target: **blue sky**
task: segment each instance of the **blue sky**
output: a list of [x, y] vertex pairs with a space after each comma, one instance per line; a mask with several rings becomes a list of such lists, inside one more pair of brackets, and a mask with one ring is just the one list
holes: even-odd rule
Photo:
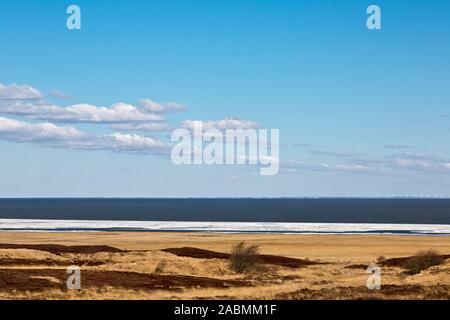
[[[446, 1], [290, 1], [284, 0], [172, 1], [19, 1], [2, 2], [0, 7], [0, 106], [0, 140], [0, 197], [122, 196], [126, 197], [305, 196], [450, 196], [450, 89], [450, 3]], [[280, 132], [280, 172], [274, 176], [261, 176], [249, 166], [175, 166], [165, 154], [158, 152], [158, 142], [167, 139], [170, 129], [155, 131], [131, 130], [104, 120], [56, 118], [55, 113], [75, 105], [103, 106], [109, 110], [119, 103], [135, 106], [138, 113], [140, 99], [150, 99], [162, 108], [176, 107], [178, 111], [158, 114], [171, 129], [180, 127], [183, 120], [217, 121], [231, 118], [254, 123], [263, 128], [278, 128]], [[80, 5], [82, 29], [69, 31], [66, 27], [66, 8], [72, 4]], [[379, 5], [382, 13], [382, 30], [368, 30], [366, 9], [371, 4]], [[65, 135], [76, 136], [80, 133], [101, 137], [95, 140], [96, 148], [76, 147]], [[39, 108], [50, 105], [59, 108], [37, 116], [12, 110], [24, 105]], [[151, 146], [153, 152], [140, 152], [142, 144]], [[26, 99], [17, 99], [17, 92], [28, 95]], [[41, 136], [45, 130], [51, 130], [51, 137]], [[41, 127], [42, 123], [52, 123], [55, 127]]]

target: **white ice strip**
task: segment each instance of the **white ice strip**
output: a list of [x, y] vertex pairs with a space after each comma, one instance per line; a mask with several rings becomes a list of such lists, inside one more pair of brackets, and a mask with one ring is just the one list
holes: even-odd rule
[[328, 233], [332, 234], [341, 233], [381, 233], [404, 234], [425, 234], [450, 235], [450, 225], [414, 224], [377, 224], [373, 223], [369, 224], [365, 223], [285, 223], [263, 222], [195, 222], [173, 221], [111, 221], [89, 220], [39, 220], [17, 219], [0, 219], [0, 230], [5, 231], [9, 230], [24, 231], [103, 231], [107, 230], [144, 231], [193, 231], [216, 232], [241, 232], [282, 233]]

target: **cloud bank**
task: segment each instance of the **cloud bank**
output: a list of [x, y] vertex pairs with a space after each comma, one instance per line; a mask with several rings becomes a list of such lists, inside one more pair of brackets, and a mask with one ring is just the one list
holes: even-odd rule
[[370, 173], [387, 175], [401, 173], [416, 172], [442, 174], [450, 174], [450, 159], [441, 158], [430, 155], [424, 155], [403, 153], [401, 154], [388, 155], [377, 159], [353, 159], [345, 163], [336, 164], [323, 162], [319, 163], [306, 163], [300, 160], [292, 159], [281, 164], [281, 168], [291, 172], [312, 171], [339, 172], [347, 172]]
[[0, 139], [13, 142], [36, 142], [51, 143], [59, 141], [65, 141], [82, 138], [86, 135], [72, 126], [59, 127], [51, 123], [47, 123], [31, 124], [26, 122], [0, 117]]
[[[244, 130], [251, 129], [256, 129], [260, 126], [256, 122], [242, 119], [238, 117], [225, 117], [224, 119], [208, 121], [202, 121], [203, 128], [205, 131], [211, 129], [215, 129], [220, 131], [224, 131], [228, 129], [240, 129]], [[181, 124], [184, 129], [190, 130], [194, 129], [195, 122], [200, 120], [184, 120]]]
[[186, 107], [183, 105], [178, 103], [172, 102], [162, 104], [160, 103], [155, 102], [150, 99], [141, 99], [139, 102], [140, 107], [144, 110], [151, 113], [156, 113], [177, 112], [182, 112], [186, 111]]
[[[14, 84], [6, 85], [0, 84], [0, 114], [23, 118], [24, 120], [0, 116], [0, 140], [9, 142], [38, 144], [43, 146], [81, 150], [107, 150], [117, 152], [151, 154], [164, 154], [169, 153], [169, 143], [157, 138], [138, 134], [130, 131], [163, 131], [169, 128], [162, 114], [166, 112], [179, 111], [184, 111], [186, 107], [176, 103], [160, 104], [148, 99], [141, 100], [138, 106], [121, 102], [105, 107], [86, 103], [69, 105], [65, 107], [43, 101], [44, 97], [40, 91], [28, 85], [20, 85]], [[81, 131], [73, 125], [84, 124], [107, 125], [116, 132], [102, 134], [95, 134]], [[61, 93], [52, 91], [49, 95], [62, 99], [67, 97]], [[119, 131], [128, 131], [124, 133]]]
[[4, 141], [21, 143], [25, 142], [38, 144], [51, 147], [84, 150], [107, 150], [119, 152], [136, 153], [140, 153], [165, 154], [169, 152], [169, 145], [161, 140], [155, 138], [131, 134], [116, 133], [100, 135], [92, 135], [83, 132], [71, 126], [59, 126], [49, 123], [41, 123], [33, 124], [8, 118], [0, 117], [0, 140]]
[[89, 104], [81, 104], [71, 105], [67, 107], [62, 107], [50, 104], [40, 104], [18, 101], [18, 102], [6, 104], [0, 104], [0, 113], [22, 116], [30, 119], [50, 121], [61, 122], [84, 123], [118, 123], [135, 122], [158, 121], [162, 121], [163, 117], [159, 115], [144, 112], [130, 104], [122, 103], [118, 103], [108, 107], [97, 106]]
[[43, 99], [43, 94], [36, 89], [28, 85], [20, 85], [14, 84], [8, 85], [4, 85], [0, 83], [0, 100], [30, 100]]

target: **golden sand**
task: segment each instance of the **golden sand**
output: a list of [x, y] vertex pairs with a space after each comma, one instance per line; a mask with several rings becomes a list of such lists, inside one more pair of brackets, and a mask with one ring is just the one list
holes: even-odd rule
[[[364, 266], [374, 264], [380, 255], [387, 258], [408, 257], [419, 251], [432, 249], [443, 255], [450, 255], [450, 236], [336, 235], [252, 234], [176, 233], [151, 233], [143, 232], [129, 233], [63, 233], [1, 232], [0, 244], [54, 244], [70, 246], [84, 246], [105, 245], [121, 249], [128, 252], [101, 252], [87, 255], [74, 253], [55, 254], [45, 251], [19, 248], [11, 249], [0, 249], [0, 262], [15, 259], [20, 262], [0, 266], [4, 277], [18, 269], [31, 270], [34, 278], [44, 282], [44, 290], [14, 288], [7, 282], [0, 290], [0, 298], [45, 299], [49, 298], [68, 299], [177, 299], [219, 298], [236, 299], [344, 299], [367, 298], [398, 299], [435, 298], [448, 299], [450, 295], [450, 258], [443, 265], [435, 266], [416, 275], [407, 275], [400, 267], [382, 267], [382, 291], [371, 291], [366, 288], [367, 274]], [[177, 256], [160, 250], [168, 248], [192, 247], [222, 252], [230, 252], [231, 247], [241, 241], [260, 246], [261, 253], [266, 254], [312, 260], [325, 263], [298, 268], [292, 268], [270, 265], [262, 272], [246, 274], [238, 274], [230, 270], [227, 259], [203, 259]], [[61, 270], [65, 260], [69, 264], [73, 261], [83, 261], [82, 271], [94, 274], [98, 270], [117, 278], [109, 286], [97, 285], [93, 278], [90, 286], [74, 291], [62, 289], [64, 272], [53, 275], [51, 270]], [[199, 285], [174, 288], [164, 283], [178, 276], [202, 277], [224, 281], [241, 281], [249, 284], [244, 286], [229, 285], [225, 288]], [[151, 290], [144, 286], [127, 287], [119, 277], [126, 276], [128, 271], [160, 279], [163, 284], [161, 288]], [[35, 269], [43, 270], [41, 275], [36, 273]], [[359, 264], [360, 268], [347, 268]]]

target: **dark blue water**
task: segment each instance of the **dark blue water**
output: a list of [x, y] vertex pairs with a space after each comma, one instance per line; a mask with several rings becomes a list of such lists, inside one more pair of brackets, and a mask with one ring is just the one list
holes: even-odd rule
[[450, 224], [450, 199], [0, 199], [0, 218], [17, 219], [51, 219], [74, 220], [132, 220], [155, 221], [206, 221], [265, 222], [303, 222], [346, 223], [391, 223], [414, 224]]

